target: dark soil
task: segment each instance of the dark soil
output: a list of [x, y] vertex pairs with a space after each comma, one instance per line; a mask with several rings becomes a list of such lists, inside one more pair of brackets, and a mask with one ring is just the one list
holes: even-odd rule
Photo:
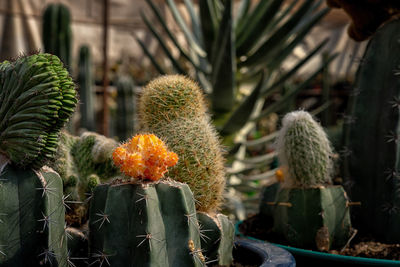
[[[362, 237], [356, 235], [347, 248], [336, 250], [332, 250], [328, 253], [350, 256], [362, 257], [392, 260], [400, 260], [400, 244], [386, 244]], [[245, 235], [257, 238], [258, 239], [280, 244], [290, 246], [287, 242], [278, 236], [273, 234], [272, 230], [272, 223], [271, 219], [261, 217], [260, 215], [254, 215], [245, 220], [239, 227], [239, 231]]]

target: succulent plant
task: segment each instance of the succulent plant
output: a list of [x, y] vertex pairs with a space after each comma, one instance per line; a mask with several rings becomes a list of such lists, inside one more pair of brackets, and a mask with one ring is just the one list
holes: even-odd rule
[[135, 130], [135, 99], [134, 84], [133, 79], [129, 76], [123, 75], [118, 78], [116, 86], [117, 86], [117, 96], [116, 119], [116, 133], [121, 141], [125, 140], [131, 136], [132, 136]]
[[400, 46], [399, 42], [400, 34], [399, 28], [400, 20], [395, 20], [386, 24], [376, 32], [369, 43], [359, 66], [352, 96], [349, 102], [349, 110], [345, 117], [344, 138], [344, 147], [342, 151], [344, 184], [348, 190], [352, 201], [361, 202], [361, 206], [352, 208], [353, 222], [360, 231], [386, 242], [398, 242], [400, 235], [398, 224], [400, 216], [399, 172], [400, 168], [398, 138], [400, 121], [399, 104], [400, 82], [398, 71], [400, 64], [400, 58], [398, 53]]
[[308, 112], [302, 111], [297, 111], [286, 114], [282, 121], [282, 127], [278, 134], [277, 147], [280, 163], [282, 164], [284, 173], [285, 181], [289, 186], [306, 187], [321, 185], [331, 184], [333, 163], [331, 156], [332, 152], [329, 141], [323, 129], [312, 117]]
[[52, 3], [47, 6], [43, 14], [42, 35], [43, 42], [44, 46], [44, 51], [58, 56], [67, 68], [71, 68], [71, 51], [72, 33], [70, 24], [71, 18], [70, 12], [67, 6], [63, 4], [59, 3]]
[[168, 176], [175, 180], [188, 184], [192, 191], [196, 200], [196, 207], [198, 211], [211, 212], [216, 211], [220, 206], [225, 183], [224, 160], [216, 131], [210, 122], [210, 118], [206, 112], [206, 108], [202, 93], [198, 86], [190, 79], [179, 75], [163, 76], [152, 81], [144, 88], [139, 103], [139, 114], [143, 131], [152, 132], [165, 141], [169, 148], [176, 152], [180, 159], [177, 165], [169, 171]]
[[65, 221], [65, 199], [63, 195], [62, 180], [58, 174], [44, 164], [53, 159], [58, 145], [58, 134], [74, 110], [77, 101], [75, 88], [71, 78], [61, 62], [56, 56], [45, 54], [37, 54], [20, 58], [12, 62], [6, 61], [0, 64], [0, 133], [0, 216], [0, 266], [28, 266], [48, 265], [67, 266], [69, 258], [67, 251], [67, 243], [64, 225]]

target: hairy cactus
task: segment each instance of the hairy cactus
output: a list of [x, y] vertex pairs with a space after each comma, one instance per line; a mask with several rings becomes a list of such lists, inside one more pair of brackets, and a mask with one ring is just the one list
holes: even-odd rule
[[53, 156], [58, 146], [57, 137], [59, 131], [64, 125], [74, 110], [77, 100], [73, 82], [67, 71], [57, 57], [49, 54], [36, 54], [31, 56], [20, 58], [13, 62], [6, 61], [0, 64], [0, 80], [1, 84], [0, 99], [0, 152], [4, 154], [14, 163], [20, 166], [30, 166], [39, 168]]
[[269, 201], [260, 205], [260, 213], [265, 216], [273, 216], [273, 230], [284, 238], [293, 246], [316, 249], [327, 252], [331, 247], [340, 247], [346, 244], [351, 233], [351, 226], [347, 195], [342, 187], [331, 185], [331, 177], [332, 161], [330, 157], [331, 151], [329, 142], [321, 126], [315, 122], [309, 113], [302, 111], [288, 113], [283, 119], [282, 128], [279, 133], [277, 147], [284, 174], [284, 183], [281, 189], [274, 185], [269, 189], [264, 190], [264, 194], [276, 192], [275, 201], [271, 201], [271, 196], [263, 196], [261, 199]]
[[120, 76], [117, 81], [117, 96], [116, 119], [116, 133], [120, 140], [125, 140], [131, 136], [134, 132], [135, 110], [134, 83], [132, 77], [128, 76]]
[[46, 53], [50, 53], [58, 56], [65, 65], [69, 68], [71, 67], [71, 51], [72, 33], [70, 23], [71, 18], [69, 9], [65, 5], [58, 3], [54, 3], [48, 5], [44, 12], [43, 17], [42, 40], [43, 38], [44, 49]]
[[288, 114], [283, 118], [282, 127], [279, 133], [277, 144], [279, 159], [283, 167], [285, 182], [288, 186], [295, 186], [308, 187], [318, 185], [331, 184], [331, 177], [333, 164], [331, 157], [332, 149], [325, 133], [319, 124], [314, 120], [310, 114], [304, 111], [296, 111]]
[[400, 150], [399, 146], [400, 112], [399, 106], [400, 82], [399, 69], [400, 63], [399, 44], [400, 32], [400, 19], [388, 23], [378, 30], [368, 45], [361, 63], [359, 67], [349, 108], [348, 118], [345, 122], [344, 135], [343, 163], [345, 184], [348, 185], [349, 194], [352, 200], [361, 202], [361, 206], [353, 208], [354, 223], [359, 230], [384, 241], [397, 243], [400, 238], [400, 228], [398, 227], [400, 219], [400, 196], [399, 192], [400, 184], [399, 176], [400, 168]]
[[80, 48], [79, 54], [78, 73], [78, 77], [77, 81], [79, 85], [80, 100], [81, 104], [79, 108], [81, 116], [81, 128], [85, 128], [89, 131], [95, 130], [95, 124], [94, 93], [93, 89], [92, 89], [94, 82], [92, 75], [92, 65], [90, 51], [89, 47], [85, 45]]
[[180, 159], [177, 165], [170, 170], [168, 174], [170, 178], [188, 184], [192, 191], [196, 200], [196, 207], [198, 211], [213, 212], [219, 208], [225, 183], [222, 149], [220, 146], [216, 131], [210, 123], [202, 93], [198, 86], [191, 80], [183, 76], [174, 75], [161, 77], [149, 83], [144, 89], [139, 105], [139, 114], [143, 130], [154, 133], [167, 143], [169, 148], [176, 152]]

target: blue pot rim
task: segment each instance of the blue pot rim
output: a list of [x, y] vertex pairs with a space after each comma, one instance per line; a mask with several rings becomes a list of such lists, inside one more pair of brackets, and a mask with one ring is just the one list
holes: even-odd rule
[[400, 261], [396, 260], [390, 260], [380, 259], [361, 257], [349, 256], [339, 255], [321, 252], [292, 247], [287, 246], [279, 244], [273, 243], [263, 240], [258, 239], [254, 237], [244, 235], [244, 234], [239, 231], [239, 226], [244, 221], [240, 221], [235, 224], [235, 232], [237, 236], [257, 241], [266, 242], [276, 246], [287, 250], [294, 255], [316, 258], [321, 259], [332, 261], [343, 262], [349, 262], [357, 264], [373, 265], [378, 266], [400, 266]]

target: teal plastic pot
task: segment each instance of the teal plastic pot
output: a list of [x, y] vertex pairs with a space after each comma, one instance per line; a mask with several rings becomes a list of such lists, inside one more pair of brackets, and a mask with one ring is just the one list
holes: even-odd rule
[[360, 257], [338, 255], [326, 253], [292, 247], [287, 246], [263, 241], [253, 237], [245, 235], [239, 231], [239, 225], [243, 222], [238, 222], [235, 227], [236, 235], [242, 238], [259, 241], [265, 242], [284, 249], [290, 252], [295, 258], [297, 267], [320, 266], [326, 267], [349, 266], [355, 267], [358, 266], [400, 266], [400, 261], [379, 259]]

